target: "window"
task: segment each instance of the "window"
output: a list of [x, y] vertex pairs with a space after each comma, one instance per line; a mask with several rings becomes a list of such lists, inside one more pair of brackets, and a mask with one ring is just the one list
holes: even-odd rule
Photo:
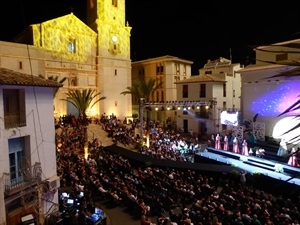
[[235, 99], [235, 90], [233, 90], [233, 96]]
[[183, 70], [183, 75], [186, 76], [186, 65], [184, 65]]
[[205, 98], [206, 96], [206, 84], [200, 84], [200, 96], [199, 97], [201, 98]]
[[11, 185], [15, 185], [24, 181], [23, 173], [24, 171], [23, 164], [24, 166], [23, 157], [24, 159], [25, 145], [25, 141], [24, 137], [20, 138], [16, 138], [10, 139], [8, 140], [9, 152], [9, 159], [10, 173], [10, 177]]
[[117, 69], [115, 69], [114, 74], [116, 77], [117, 73]]
[[77, 86], [77, 78], [75, 77], [70, 77], [69, 80], [69, 86]]
[[19, 69], [22, 70], [23, 68], [23, 62], [21, 61], [19, 61]]
[[3, 99], [4, 117], [5, 129], [13, 128], [17, 127], [26, 126], [25, 97], [25, 91], [21, 89], [4, 89], [3, 92]]
[[224, 83], [223, 86], [223, 97], [226, 97], [226, 83]]
[[212, 74], [212, 71], [205, 71], [205, 74]]
[[175, 63], [176, 75], [179, 75], [180, 73], [180, 64], [179, 63]]
[[76, 43], [75, 39], [71, 38], [69, 39], [68, 48], [69, 52], [74, 53], [76, 53]]
[[223, 103], [223, 110], [226, 110], [227, 109], [227, 105], [225, 100]]
[[280, 54], [276, 55], [276, 61], [281, 61], [288, 60], [288, 54], [286, 53], [282, 54]]
[[158, 63], [156, 66], [156, 74], [159, 75], [163, 74], [164, 70], [164, 67], [162, 63]]
[[139, 75], [144, 76], [145, 74], [144, 67], [140, 67], [139, 70]]
[[164, 102], [164, 91], [161, 91], [161, 101]]
[[112, 6], [117, 7], [118, 5], [118, 0], [112, 0]]
[[188, 85], [183, 85], [182, 93], [182, 97], [184, 98], [188, 98]]

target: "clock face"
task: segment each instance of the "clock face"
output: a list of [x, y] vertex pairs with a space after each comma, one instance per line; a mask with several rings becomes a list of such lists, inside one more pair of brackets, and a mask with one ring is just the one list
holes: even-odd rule
[[112, 36], [112, 41], [115, 42], [119, 41], [118, 40], [118, 37], [115, 35]]

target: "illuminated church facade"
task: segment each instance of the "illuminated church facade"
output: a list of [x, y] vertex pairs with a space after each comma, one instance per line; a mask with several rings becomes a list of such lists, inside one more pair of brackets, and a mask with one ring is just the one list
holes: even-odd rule
[[66, 93], [70, 90], [78, 90], [91, 89], [101, 93], [106, 99], [101, 101], [92, 108], [88, 109], [87, 114], [92, 117], [97, 117], [104, 113], [108, 115], [114, 114], [120, 118], [128, 117], [132, 117], [132, 104], [131, 95], [120, 95], [131, 83], [130, 35], [131, 29], [125, 19], [125, 0], [89, 0], [87, 3], [87, 25], [72, 13], [37, 24], [32, 24], [17, 37], [14, 39], [15, 43], [11, 42], [0, 42], [0, 51], [1, 67], [24, 73], [47, 78], [52, 77], [57, 77], [59, 82], [62, 78], [67, 78], [56, 95], [54, 101], [54, 115], [57, 117], [68, 114], [78, 114], [74, 106], [60, 99], [66, 99]]

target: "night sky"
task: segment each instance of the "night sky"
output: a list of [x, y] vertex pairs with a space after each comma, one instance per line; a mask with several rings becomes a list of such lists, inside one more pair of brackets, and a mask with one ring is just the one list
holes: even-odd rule
[[[214, 60], [220, 57], [232, 58], [232, 62], [246, 64], [254, 59], [253, 47], [257, 46], [295, 39], [300, 37], [300, 9], [294, 1], [272, 2], [267, 3], [258, 0], [248, 1], [223, 1], [201, 0], [126, 0], [126, 19], [132, 28], [131, 37], [131, 57], [133, 61], [167, 55], [171, 55], [193, 61], [192, 70], [193, 75], [198, 74], [198, 70], [210, 59]], [[86, 0], [0, 0], [0, 21], [1, 25], [0, 40], [9, 41], [31, 24], [38, 23], [61, 16], [72, 12], [84, 22], [86, 21]]]

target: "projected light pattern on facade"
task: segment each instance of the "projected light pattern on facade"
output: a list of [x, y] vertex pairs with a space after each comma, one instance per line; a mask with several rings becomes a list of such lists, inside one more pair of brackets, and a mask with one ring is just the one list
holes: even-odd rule
[[32, 28], [34, 40], [34, 45], [42, 48], [50, 52], [56, 58], [60, 58], [75, 61], [82, 62], [86, 62], [91, 56], [96, 57], [96, 50], [95, 50], [97, 42], [96, 43], [97, 34], [93, 30], [88, 27], [74, 15], [71, 12], [71, 14], [47, 21], [40, 24], [36, 24], [32, 25]]
[[[259, 84], [254, 88], [253, 93], [263, 93], [252, 102], [251, 106], [251, 110], [255, 113], [257, 113], [262, 116], [277, 116], [283, 112], [293, 104], [295, 103], [298, 98], [300, 94], [300, 81], [296, 80], [292, 80], [286, 82], [280, 83], [276, 86], [273, 82], [272, 87], [266, 83], [261, 85]], [[295, 115], [300, 114], [300, 110], [298, 110], [288, 114], [291, 115]]]

